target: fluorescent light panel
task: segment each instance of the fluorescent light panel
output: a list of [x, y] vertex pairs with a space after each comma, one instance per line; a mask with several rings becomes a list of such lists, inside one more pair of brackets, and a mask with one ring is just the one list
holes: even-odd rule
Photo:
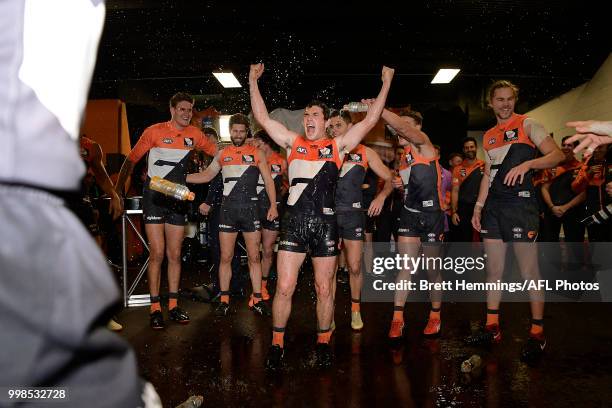
[[440, 69], [431, 82], [433, 84], [435, 84], [450, 83], [458, 73], [459, 73], [460, 69]]
[[241, 85], [233, 73], [229, 72], [213, 72], [213, 74], [216, 78], [221, 84], [224, 88], [238, 88], [242, 87]]

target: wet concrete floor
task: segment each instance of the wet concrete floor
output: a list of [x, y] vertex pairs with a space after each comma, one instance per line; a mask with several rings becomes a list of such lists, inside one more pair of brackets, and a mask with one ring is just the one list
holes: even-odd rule
[[[173, 407], [194, 394], [204, 395], [204, 407], [361, 407], [384, 406], [415, 407], [612, 407], [612, 327], [609, 323], [612, 305], [608, 303], [559, 303], [547, 305], [545, 320], [548, 343], [547, 354], [537, 366], [531, 368], [517, 359], [529, 326], [529, 309], [527, 304], [507, 303], [501, 307], [502, 342], [489, 350], [464, 346], [462, 340], [484, 317], [485, 304], [473, 303], [443, 304], [443, 331], [439, 340], [426, 340], [420, 335], [428, 313], [428, 304], [410, 302], [406, 308], [407, 330], [403, 346], [396, 350], [389, 347], [386, 337], [392, 312], [391, 304], [369, 303], [361, 305], [365, 328], [358, 334], [350, 329], [350, 298], [347, 284], [338, 284], [335, 318], [337, 328], [331, 343], [336, 357], [332, 368], [323, 371], [312, 366], [316, 326], [313, 283], [307, 272], [299, 282], [285, 339], [285, 369], [277, 374], [269, 374], [264, 367], [265, 358], [271, 339], [271, 319], [258, 316], [248, 310], [246, 298], [232, 298], [231, 315], [224, 318], [214, 317], [211, 304], [182, 299], [180, 305], [190, 313], [191, 323], [183, 327], [168, 320], [166, 330], [152, 331], [148, 324], [148, 307], [129, 308], [119, 314], [119, 320], [125, 327], [120, 334], [134, 346], [142, 376], [152, 382], [166, 407]], [[467, 376], [460, 372], [460, 363], [474, 353], [482, 356], [483, 366], [479, 375]], [[188, 287], [201, 276], [199, 272], [185, 272], [183, 287]]]

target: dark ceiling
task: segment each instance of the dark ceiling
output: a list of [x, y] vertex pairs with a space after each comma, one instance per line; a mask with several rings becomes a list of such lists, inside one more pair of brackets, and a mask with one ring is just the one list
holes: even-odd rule
[[[265, 62], [266, 70], [260, 86], [270, 110], [277, 107], [300, 108], [315, 96], [335, 107], [362, 97], [375, 96], [380, 84], [379, 75], [381, 64], [388, 64], [397, 69], [388, 105], [397, 106], [411, 104], [422, 111], [457, 112], [464, 117], [464, 129], [483, 129], [494, 119], [485, 109], [484, 90], [493, 79], [511, 79], [521, 87], [519, 111], [528, 110], [589, 80], [611, 51], [610, 21], [604, 21], [605, 13], [597, 3], [560, 1], [470, 1], [382, 2], [359, 3], [305, 2], [250, 2], [243, 5], [236, 2], [110, 0], [91, 92], [91, 98], [120, 98], [128, 103], [128, 112], [147, 109], [167, 116], [167, 101], [174, 92], [184, 90], [197, 96], [197, 107], [213, 106], [224, 112], [249, 111], [248, 90], [248, 65], [255, 61]], [[430, 80], [439, 67], [461, 67], [461, 74], [449, 85], [430, 85]], [[221, 69], [233, 70], [244, 87], [224, 90], [210, 72]]]

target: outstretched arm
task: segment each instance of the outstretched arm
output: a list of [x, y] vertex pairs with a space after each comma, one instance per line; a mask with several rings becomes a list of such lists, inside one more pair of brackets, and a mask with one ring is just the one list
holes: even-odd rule
[[420, 146], [425, 144], [430, 143], [428, 136], [418, 128], [406, 122], [398, 115], [386, 109], [382, 113], [382, 119], [386, 122], [397, 132], [399, 136], [416, 146]]
[[186, 183], [197, 184], [201, 184], [210, 182], [219, 172], [221, 169], [219, 162], [219, 153], [217, 153], [214, 158], [206, 169], [197, 173], [188, 174], [186, 178]]
[[394, 69], [384, 66], [382, 67], [382, 86], [378, 96], [374, 101], [368, 100], [362, 100], [369, 105], [368, 111], [365, 118], [350, 128], [345, 135], [336, 138], [336, 143], [340, 152], [344, 151], [345, 153], [349, 152], [356, 147], [367, 134], [376, 124], [379, 120], [385, 105], [386, 100], [391, 84], [394, 73]]
[[260, 63], [251, 65], [249, 75], [249, 82], [251, 105], [255, 119], [278, 145], [284, 148], [291, 148], [298, 134], [289, 130], [281, 123], [270, 118], [265, 104], [258, 87], [258, 80], [264, 72], [264, 65]]
[[578, 153], [585, 149], [586, 149], [585, 156], [590, 156], [598, 145], [612, 143], [612, 121], [591, 121], [576, 121], [566, 123], [566, 126], [575, 128], [577, 133], [568, 140], [569, 143], [580, 141], [579, 145], [574, 149], [574, 153]]

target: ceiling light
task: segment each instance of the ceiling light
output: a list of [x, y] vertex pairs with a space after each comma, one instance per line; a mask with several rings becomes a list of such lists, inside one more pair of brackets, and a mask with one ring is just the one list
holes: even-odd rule
[[224, 88], [238, 88], [242, 87], [241, 85], [233, 73], [229, 72], [213, 72], [213, 74], [216, 78], [221, 84]]
[[440, 69], [431, 82], [433, 84], [450, 83], [458, 73], [459, 73], [460, 69]]

